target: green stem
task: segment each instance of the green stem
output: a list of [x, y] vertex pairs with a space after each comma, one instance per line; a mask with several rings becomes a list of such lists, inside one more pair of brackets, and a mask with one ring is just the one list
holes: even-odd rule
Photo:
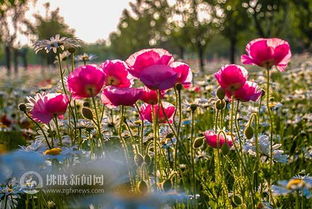
[[181, 99], [181, 89], [177, 89], [177, 93], [176, 95], [178, 99], [177, 100], [178, 104], [179, 120], [178, 119], [177, 134], [175, 148], [175, 168], [177, 168], [178, 160], [178, 150], [179, 146], [178, 145], [181, 140], [181, 132], [182, 116], [182, 107], [181, 102], [182, 104]]
[[59, 70], [61, 78], [62, 87], [65, 94], [66, 96], [67, 94], [67, 93], [64, 82], [64, 70], [63, 72], [61, 61], [60, 54], [58, 51], [57, 53], [58, 62], [59, 66]]
[[130, 181], [132, 184], [132, 179], [131, 175], [132, 176], [130, 168], [129, 159], [129, 155], [127, 146], [126, 142], [123, 137], [122, 134], [122, 128], [124, 121], [124, 106], [121, 106], [120, 113], [120, 119], [119, 124], [118, 133], [121, 143], [122, 146], [124, 150], [125, 158], [127, 164], [129, 176]]
[[214, 130], [217, 131], [218, 127], [218, 122], [219, 114], [219, 110], [216, 110], [216, 114], [215, 121], [214, 126], [215, 124]]
[[[234, 115], [235, 119], [234, 117], [236, 131], [239, 139], [240, 149], [241, 152], [242, 150], [242, 146], [241, 137], [239, 132], [240, 132], [239, 126], [237, 118], [239, 107], [239, 102], [237, 99], [237, 102], [235, 112], [235, 117]], [[234, 105], [234, 100], [233, 102], [233, 107]]]
[[[270, 122], [270, 132], [269, 136], [270, 140], [270, 165], [269, 163], [270, 169], [270, 175], [272, 175], [273, 169], [273, 123], [271, 110], [269, 105], [270, 99], [270, 68], [267, 68], [267, 78], [266, 95], [267, 93], [266, 101], [267, 109]], [[271, 177], [269, 177], [268, 182], [268, 187], [271, 188]], [[270, 191], [269, 189], [270, 193], [270, 199], [273, 200], [272, 195], [271, 189]]]
[[49, 148], [49, 149], [53, 149], [52, 148], [44, 131], [42, 127], [34, 120], [27, 114], [29, 113], [24, 112], [27, 117], [33, 122], [34, 122], [41, 131], [44, 136], [44, 137]]
[[57, 116], [54, 116], [54, 121], [56, 126], [57, 134], [58, 134], [59, 142], [60, 146], [62, 146], [62, 139], [59, 128]]
[[140, 148], [141, 154], [143, 154], [143, 150], [144, 138], [144, 121], [139, 108], [137, 104], [135, 102], [135, 106], [140, 116], [141, 120], [141, 127], [140, 142]]
[[197, 190], [196, 187], [195, 169], [195, 154], [193, 144], [194, 144], [194, 140], [195, 124], [195, 110], [192, 110], [191, 113], [191, 136], [190, 149], [192, 164], [192, 183], [194, 199], [195, 203], [195, 207], [197, 208], [196, 191]]
[[92, 98], [92, 102], [94, 107], [96, 118], [96, 123], [98, 131], [99, 137], [100, 135], [101, 140], [103, 140], [103, 137], [101, 131], [101, 124], [99, 119], [98, 110], [97, 112], [97, 107], [96, 103], [95, 98], [94, 96], [90, 97]]
[[[152, 108], [153, 110], [153, 127], [154, 135], [153, 139], [154, 147], [154, 171], [155, 185], [157, 189], [157, 169], [158, 157], [157, 148], [158, 132], [158, 120], [159, 104], [156, 112], [156, 108], [153, 104]], [[158, 101], [159, 103], [159, 100]]]
[[72, 60], [71, 58], [71, 71], [72, 73], [75, 67], [74, 53], [72, 53], [71, 56]]

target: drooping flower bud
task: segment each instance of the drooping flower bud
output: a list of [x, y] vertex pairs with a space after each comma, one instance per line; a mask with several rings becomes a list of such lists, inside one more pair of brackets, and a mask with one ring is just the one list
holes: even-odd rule
[[223, 88], [219, 87], [217, 91], [217, 96], [220, 100], [224, 99], [225, 96], [225, 92]]
[[20, 105], [19, 103], [19, 107], [18, 105], [20, 111], [24, 112], [28, 111], [27, 110], [26, 104], [22, 103]]
[[200, 138], [196, 138], [194, 141], [193, 146], [194, 149], [198, 149], [199, 148], [203, 145], [204, 141], [204, 137], [198, 137]]
[[193, 112], [197, 109], [197, 105], [195, 104], [191, 104], [190, 109], [191, 107], [192, 112]]
[[137, 184], [137, 190], [141, 193], [146, 193], [148, 190], [148, 186], [146, 182], [144, 181], [139, 181]]
[[136, 156], [135, 154], [134, 160], [137, 166], [140, 167], [144, 162], [144, 158], [141, 154], [137, 154]]
[[83, 107], [81, 112], [83, 117], [90, 120], [93, 120], [93, 114], [91, 110], [92, 109], [86, 108], [88, 107]]
[[217, 110], [221, 110], [225, 108], [226, 102], [223, 100], [217, 100], [215, 104], [215, 106]]
[[178, 91], [182, 90], [183, 86], [182, 84], [178, 83], [179, 84], [175, 84], [177, 85], [175, 86]]
[[244, 133], [247, 139], [251, 139], [253, 137], [254, 133], [254, 132], [252, 127], [248, 125], [245, 129], [244, 132]]

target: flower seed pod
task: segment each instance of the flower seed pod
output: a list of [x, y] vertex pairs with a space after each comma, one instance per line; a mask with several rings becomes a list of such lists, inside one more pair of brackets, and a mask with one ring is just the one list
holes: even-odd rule
[[253, 128], [251, 126], [247, 126], [244, 131], [244, 133], [247, 139], [251, 139], [253, 137], [254, 133]]
[[195, 104], [191, 104], [190, 108], [193, 112], [197, 109], [197, 105]]
[[19, 107], [18, 105], [20, 111], [24, 112], [28, 111], [27, 110], [26, 104], [22, 103], [20, 105], [19, 103]]
[[136, 156], [135, 154], [134, 160], [136, 164], [138, 167], [142, 166], [142, 165], [144, 162], [144, 158], [141, 154], [137, 154]]
[[162, 187], [165, 192], [166, 192], [172, 189], [173, 185], [171, 180], [167, 179], [169, 180], [165, 180], [162, 184]]
[[88, 101], [84, 101], [86, 102], [83, 102], [83, 106], [86, 107], [90, 107], [90, 103]]
[[182, 90], [183, 87], [182, 84], [178, 83], [179, 84], [175, 84], [177, 85], [175, 86], [178, 91]]
[[218, 100], [217, 102], [216, 100], [215, 106], [217, 110], [221, 110], [224, 109], [224, 108], [226, 104], [224, 100]]
[[81, 112], [84, 118], [91, 120], [93, 120], [93, 114], [91, 110], [91, 109], [84, 107], [83, 107]]
[[137, 184], [137, 189], [140, 193], [144, 193], [148, 192], [148, 187], [147, 183], [143, 180], [141, 182], [140, 180]]
[[240, 196], [236, 195], [232, 197], [232, 205], [235, 207], [237, 207], [242, 204], [242, 200]]
[[200, 148], [203, 144], [204, 142], [204, 138], [202, 137], [197, 138], [195, 139], [193, 144], [193, 148], [196, 149]]
[[265, 90], [262, 89], [261, 93], [261, 97], [264, 97], [266, 93]]
[[173, 138], [174, 136], [174, 134], [172, 133], [168, 133], [166, 137], [167, 138]]
[[225, 92], [223, 88], [219, 87], [217, 91], [217, 97], [221, 100], [223, 100], [225, 96]]

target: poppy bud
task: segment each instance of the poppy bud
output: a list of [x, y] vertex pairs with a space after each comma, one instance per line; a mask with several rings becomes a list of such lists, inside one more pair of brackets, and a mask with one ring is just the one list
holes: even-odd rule
[[144, 158], [145, 163], [148, 165], [152, 164], [151, 163], [151, 157], [148, 155], [147, 154]]
[[162, 184], [162, 187], [165, 192], [166, 192], [172, 189], [173, 185], [171, 180], [167, 179], [169, 180], [165, 180]]
[[224, 108], [226, 104], [224, 100], [218, 100], [217, 102], [216, 100], [215, 106], [217, 110], [221, 110], [224, 109]]
[[204, 138], [202, 137], [198, 137], [200, 138], [196, 138], [194, 141], [193, 146], [194, 149], [200, 148], [203, 144], [204, 142]]
[[87, 101], [86, 100], [83, 104], [84, 107], [90, 107], [90, 103]]
[[191, 104], [191, 106], [190, 107], [193, 112], [197, 109], [197, 105], [195, 104]]
[[168, 133], [166, 137], [167, 138], [173, 138], [174, 136], [174, 134], [172, 133]]
[[264, 97], [266, 92], [264, 92], [266, 91], [262, 89], [261, 91], [262, 93], [261, 92], [261, 97]]
[[178, 83], [177, 85], [176, 83], [176, 88], [178, 91], [182, 90], [183, 87], [182, 84]]
[[247, 126], [244, 131], [244, 133], [247, 139], [251, 139], [253, 137], [254, 131], [253, 133], [253, 128], [251, 126]]
[[26, 112], [27, 109], [26, 104], [22, 103], [20, 105], [19, 103], [19, 107], [18, 105], [20, 111], [25, 112]]
[[232, 197], [232, 205], [235, 207], [237, 207], [242, 204], [242, 200], [240, 196], [236, 195]]
[[82, 112], [83, 117], [90, 120], [93, 120], [93, 114], [91, 110], [91, 109], [84, 107], [83, 107], [81, 112]]
[[137, 190], [142, 193], [146, 193], [148, 190], [148, 186], [146, 182], [144, 181], [139, 181], [137, 185]]
[[217, 96], [220, 100], [224, 99], [225, 95], [225, 93], [224, 89], [220, 87], [221, 88], [218, 88], [217, 92]]
[[134, 158], [134, 160], [136, 164], [136, 165], [140, 167], [144, 162], [144, 158], [141, 154], [137, 154]]

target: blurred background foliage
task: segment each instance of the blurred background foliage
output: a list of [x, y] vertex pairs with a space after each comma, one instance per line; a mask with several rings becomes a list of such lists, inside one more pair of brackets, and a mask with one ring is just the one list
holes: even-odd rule
[[[96, 55], [99, 62], [114, 57], [125, 59], [130, 54], [142, 48], [155, 47], [162, 47], [176, 54], [179, 59], [193, 59], [199, 70], [204, 71], [206, 63], [225, 58], [231, 63], [239, 63], [239, 56], [244, 50], [245, 45], [252, 39], [259, 37], [279, 37], [290, 42], [293, 53], [312, 52], [312, 0], [306, 0], [137, 0], [130, 3], [130, 8], [123, 11], [116, 31], [111, 33], [107, 40], [102, 40], [92, 43], [84, 44], [81, 50], [87, 53]], [[49, 4], [45, 5], [45, 15], [34, 14], [35, 21], [29, 21], [25, 13], [37, 0], [0, 0], [0, 64], [6, 67], [8, 74], [18, 71], [19, 65], [27, 69], [28, 64], [53, 65], [54, 57], [50, 54], [43, 54], [35, 55], [30, 46], [22, 46], [17, 40], [18, 34], [26, 34], [33, 41], [40, 39], [47, 39], [56, 34], [64, 36], [75, 36], [75, 31], [66, 24], [58, 9], [51, 10]]]

